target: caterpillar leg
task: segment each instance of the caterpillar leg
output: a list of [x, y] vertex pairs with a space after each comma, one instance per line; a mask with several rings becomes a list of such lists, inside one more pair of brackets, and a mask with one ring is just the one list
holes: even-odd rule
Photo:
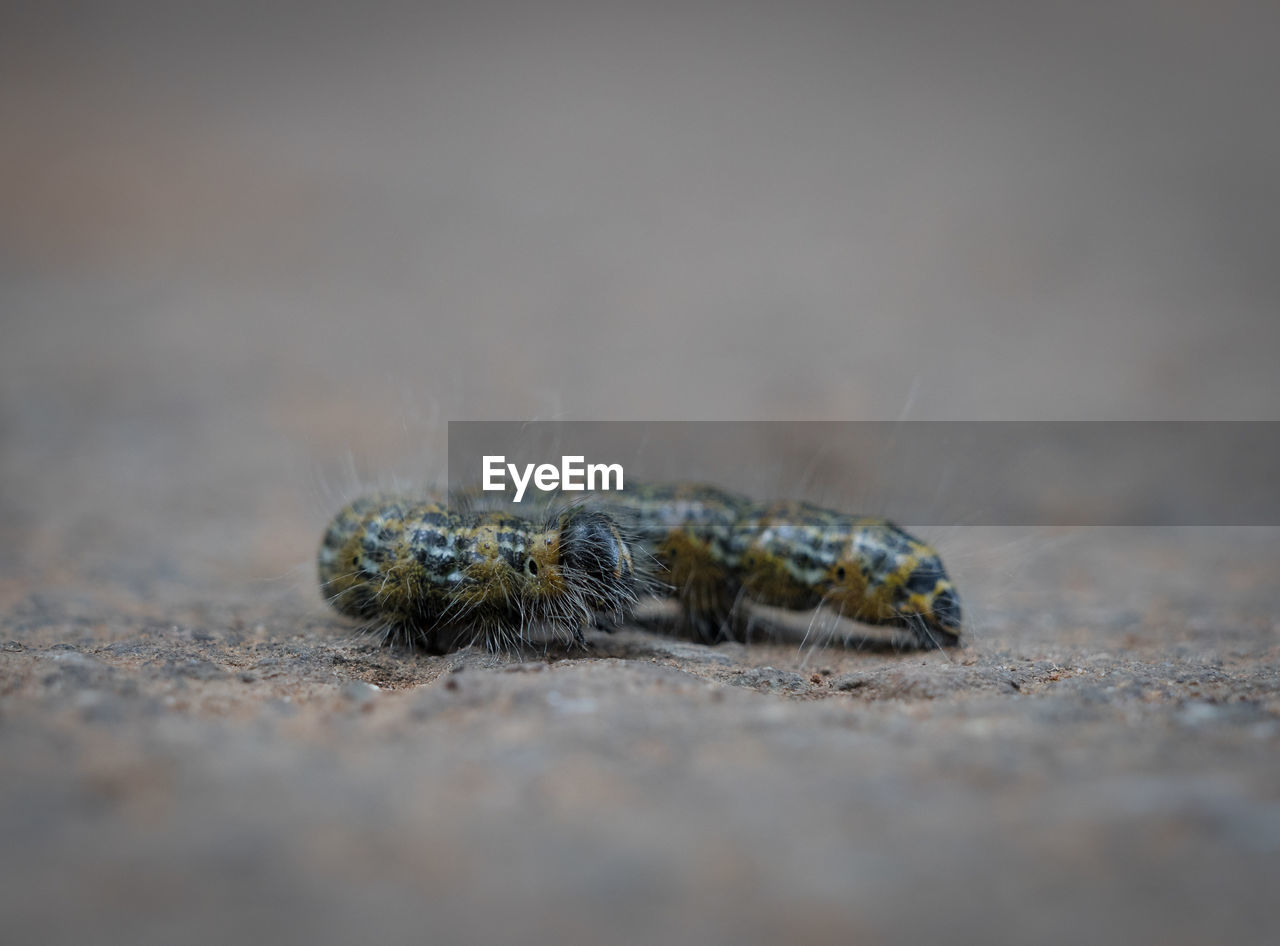
[[712, 644], [735, 639], [727, 619], [723, 620], [698, 613], [689, 613], [679, 599], [672, 594], [658, 594], [644, 601], [625, 615], [625, 622], [629, 625], [666, 636], [671, 636], [706, 644]]

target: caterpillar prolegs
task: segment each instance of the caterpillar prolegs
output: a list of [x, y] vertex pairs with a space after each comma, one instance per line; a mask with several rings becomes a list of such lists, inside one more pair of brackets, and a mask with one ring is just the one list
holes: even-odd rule
[[383, 629], [385, 639], [406, 642], [420, 640], [436, 650], [473, 642], [499, 648], [528, 640], [539, 630], [582, 644], [582, 630], [601, 613], [625, 614], [646, 590], [665, 588], [678, 599], [683, 628], [708, 642], [745, 637], [754, 604], [799, 611], [820, 608], [865, 623], [907, 627], [922, 646], [954, 646], [962, 640], [960, 599], [935, 550], [887, 520], [849, 516], [801, 502], [758, 503], [708, 485], [654, 483], [531, 520], [500, 512], [452, 511], [440, 504], [399, 496], [373, 496], [349, 504], [332, 520], [319, 552], [320, 583], [337, 609]]

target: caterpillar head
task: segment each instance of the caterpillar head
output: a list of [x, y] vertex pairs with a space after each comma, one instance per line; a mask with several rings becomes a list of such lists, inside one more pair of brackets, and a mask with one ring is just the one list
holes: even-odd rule
[[824, 575], [822, 586], [825, 600], [837, 604], [847, 616], [870, 623], [903, 626], [913, 631], [921, 644], [927, 646], [954, 646], [960, 643], [962, 631], [962, 611], [958, 594], [937, 553], [933, 548], [889, 522], [864, 520], [854, 529], [844, 553]]
[[918, 560], [900, 589], [901, 601], [897, 606], [902, 622], [912, 629], [922, 645], [943, 646], [955, 646], [960, 643], [962, 628], [962, 611], [958, 595], [938, 556], [934, 553]]
[[636, 599], [637, 581], [631, 550], [614, 519], [606, 513], [584, 509], [575, 509], [561, 516], [559, 521], [558, 566], [565, 582], [582, 597], [583, 602], [593, 610], [621, 610]]

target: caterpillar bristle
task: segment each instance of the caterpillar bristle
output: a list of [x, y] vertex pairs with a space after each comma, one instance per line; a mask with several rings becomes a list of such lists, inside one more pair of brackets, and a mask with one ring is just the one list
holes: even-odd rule
[[534, 519], [462, 501], [460, 509], [406, 495], [380, 494], [359, 498], [339, 511], [328, 526], [317, 557], [320, 585], [333, 608], [365, 622], [371, 633], [388, 643], [444, 652], [462, 646], [480, 646], [493, 651], [519, 648], [542, 636], [574, 647], [586, 644], [582, 630], [600, 610], [624, 614], [638, 598], [638, 582], [628, 545], [619, 528], [606, 514], [583, 508], [544, 511]]

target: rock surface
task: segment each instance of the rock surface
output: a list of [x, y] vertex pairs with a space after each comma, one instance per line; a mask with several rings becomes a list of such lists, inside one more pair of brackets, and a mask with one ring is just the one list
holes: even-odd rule
[[1248, 599], [1198, 627], [1176, 626], [1166, 615], [1039, 632], [1013, 617], [991, 623], [956, 654], [776, 642], [709, 647], [633, 629], [593, 635], [588, 653], [554, 649], [501, 655], [469, 650], [437, 657], [380, 647], [352, 635], [339, 619], [244, 607], [114, 610], [78, 595], [47, 593], [21, 599], [6, 616], [0, 698], [6, 927], [23, 941], [123, 941], [356, 938], [373, 923], [396, 939], [649, 942], [677, 937], [724, 943], [816, 937], [903, 940], [949, 937], [1066, 943], [1144, 939], [1267, 941], [1280, 844], [1280, 626], [1255, 619]]

